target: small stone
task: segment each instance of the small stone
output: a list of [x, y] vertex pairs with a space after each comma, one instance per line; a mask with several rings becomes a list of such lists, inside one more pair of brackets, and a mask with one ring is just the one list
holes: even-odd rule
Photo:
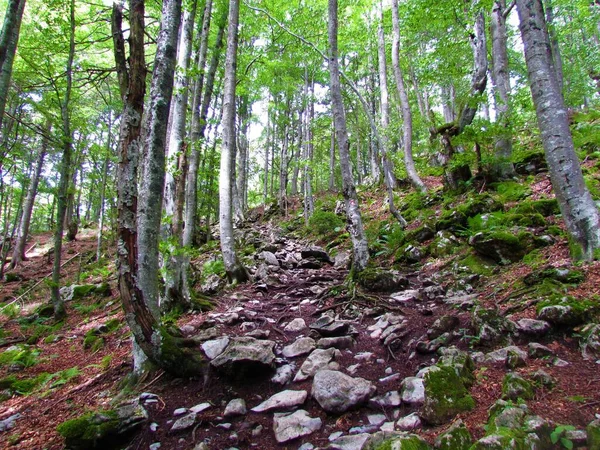
[[554, 351], [548, 347], [541, 344], [532, 342], [528, 344], [528, 353], [529, 357], [536, 358], [541, 358], [549, 356], [554, 356]]
[[227, 405], [223, 414], [224, 417], [232, 417], [239, 416], [243, 415], [247, 413], [247, 409], [245, 399], [238, 398], [230, 401]]
[[385, 377], [379, 379], [379, 382], [383, 383], [387, 383], [394, 382], [399, 380], [401, 376], [399, 373], [396, 373], [389, 376]]
[[263, 412], [275, 409], [285, 409], [300, 405], [304, 403], [308, 395], [307, 391], [299, 391], [288, 390], [277, 393], [257, 406], [250, 410], [254, 412]]
[[154, 443], [149, 446], [149, 450], [157, 450], [161, 448], [161, 443], [157, 442], [158, 443]]
[[252, 430], [252, 435], [253, 437], [257, 437], [261, 435], [261, 434], [264, 429], [264, 427], [263, 426], [259, 424]]
[[543, 336], [547, 334], [551, 329], [551, 325], [546, 321], [524, 318], [516, 321], [516, 327], [518, 331], [524, 334], [531, 336]]
[[311, 377], [319, 370], [329, 367], [329, 365], [336, 357], [339, 353], [339, 350], [331, 348], [326, 350], [320, 349], [314, 350], [304, 362], [295, 377], [293, 381], [303, 381]]
[[361, 353], [357, 353], [354, 357], [355, 360], [362, 361], [367, 361], [369, 360], [374, 356], [373, 353], [369, 352], [359, 352]]
[[338, 414], [346, 411], [367, 401], [375, 392], [376, 388], [372, 383], [364, 379], [351, 377], [339, 371], [327, 370], [321, 370], [316, 373], [313, 381], [312, 392], [313, 397], [325, 411]]
[[367, 419], [370, 425], [375, 425], [379, 426], [384, 423], [387, 419], [387, 417], [383, 414], [372, 414], [367, 416]]
[[399, 430], [404, 431], [412, 431], [422, 426], [421, 420], [417, 413], [413, 413], [400, 419], [395, 423]]
[[333, 450], [359, 450], [363, 449], [365, 444], [368, 440], [371, 434], [363, 433], [353, 435], [343, 436], [337, 439], [331, 443], [328, 449]]
[[339, 432], [335, 432], [329, 435], [328, 440], [331, 441], [329, 442], [334, 441], [340, 437], [345, 433], [341, 431], [337, 431]]
[[320, 418], [311, 418], [305, 410], [299, 410], [291, 414], [275, 413], [273, 424], [273, 428], [277, 442], [280, 443], [284, 443], [297, 438], [308, 435], [318, 430], [322, 427], [322, 422]]
[[401, 405], [401, 398], [400, 394], [397, 390], [395, 391], [390, 391], [380, 396], [374, 397], [369, 400], [369, 406], [375, 408], [379, 407], [380, 408], [388, 408], [397, 407]]
[[158, 399], [158, 395], [151, 393], [147, 392], [143, 392], [145, 393], [140, 394], [139, 399], [141, 401], [152, 399]]
[[552, 388], [554, 386], [555, 382], [554, 378], [549, 374], [540, 368], [539, 370], [533, 373], [532, 376], [532, 380], [538, 384], [548, 388]]
[[424, 388], [423, 379], [415, 377], [408, 377], [403, 380], [402, 385], [402, 392], [401, 396], [402, 402], [410, 404], [422, 404], [425, 399], [425, 392]]
[[271, 379], [270, 381], [276, 384], [285, 385], [289, 383], [292, 379], [294, 370], [295, 370], [294, 366], [290, 364], [285, 365], [277, 368], [275, 375]]
[[393, 422], [386, 422], [379, 427], [380, 431], [385, 432], [393, 432], [395, 429], [395, 423]]
[[404, 303], [412, 301], [419, 301], [421, 298], [421, 293], [417, 290], [407, 290], [397, 293], [391, 294], [390, 298], [393, 302], [400, 303]]
[[316, 347], [315, 340], [309, 337], [301, 337], [291, 344], [283, 348], [282, 354], [287, 358], [291, 358], [307, 354], [313, 351]]
[[559, 358], [555, 358], [553, 362], [554, 366], [559, 367], [567, 367], [571, 364], [570, 363], [566, 361]]
[[284, 331], [289, 332], [297, 332], [301, 331], [306, 328], [306, 324], [303, 318], [297, 318], [295, 319], [294, 319], [284, 327]]
[[154, 423], [151, 423], [149, 427], [150, 431], [155, 432], [156, 432], [159, 426], [157, 423], [153, 422]]
[[212, 406], [210, 403], [206, 402], [204, 402], [191, 407], [189, 411], [193, 413], [200, 413], [212, 407]]
[[191, 413], [182, 417], [176, 421], [171, 428], [170, 432], [174, 432], [181, 431], [187, 429], [191, 427], [195, 424], [196, 417], [196, 413]]
[[354, 346], [355, 342], [351, 336], [340, 336], [336, 337], [323, 338], [317, 342], [317, 347], [324, 349], [331, 348], [344, 349], [348, 349]]

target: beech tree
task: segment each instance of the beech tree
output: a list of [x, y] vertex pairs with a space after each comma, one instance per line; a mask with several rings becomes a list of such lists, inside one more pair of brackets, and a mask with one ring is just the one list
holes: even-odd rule
[[568, 114], [564, 102], [554, 63], [542, 4], [541, 0], [516, 0], [531, 92], [536, 110], [539, 128], [554, 191], [572, 242], [571, 253], [574, 258], [589, 260], [597, 258], [600, 247], [600, 216], [598, 208], [586, 186], [575, 150], [569, 124]]

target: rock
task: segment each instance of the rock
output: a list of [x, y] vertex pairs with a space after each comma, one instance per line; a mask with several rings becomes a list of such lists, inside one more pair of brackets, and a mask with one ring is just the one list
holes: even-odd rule
[[252, 331], [245, 334], [246, 337], [249, 337], [261, 340], [266, 340], [269, 338], [270, 334], [270, 330], [261, 329], [257, 329]]
[[402, 431], [412, 431], [422, 426], [421, 420], [417, 413], [412, 413], [407, 416], [400, 418], [396, 423], [397, 428]]
[[524, 318], [516, 321], [516, 327], [518, 331], [526, 335], [531, 336], [535, 336], [537, 337], [546, 335], [550, 330], [551, 326], [548, 322], [540, 320], [530, 319]]
[[339, 353], [339, 350], [332, 348], [328, 349], [315, 349], [304, 362], [295, 377], [293, 381], [303, 381], [311, 377], [320, 370], [328, 367], [333, 361]]
[[555, 385], [555, 381], [553, 377], [542, 369], [539, 369], [531, 375], [532, 380], [539, 386], [543, 386], [547, 388], [551, 388]]
[[211, 327], [201, 331], [191, 338], [195, 341], [195, 342], [200, 343], [217, 338], [220, 334], [219, 330], [215, 327]]
[[295, 319], [294, 319], [284, 327], [284, 331], [289, 332], [297, 332], [301, 331], [306, 328], [306, 324], [303, 318], [297, 318]]
[[4, 432], [11, 429], [15, 426], [16, 421], [21, 417], [21, 413], [16, 413], [3, 420], [0, 421], [0, 432]]
[[532, 384], [521, 376], [515, 373], [509, 373], [504, 378], [502, 388], [503, 398], [515, 401], [520, 398], [525, 400], [533, 398], [533, 388]]
[[311, 418], [305, 410], [299, 410], [291, 414], [277, 413], [276, 412], [273, 420], [273, 428], [277, 442], [280, 443], [284, 443], [297, 438], [309, 435], [321, 428], [322, 422], [320, 418]]
[[538, 312], [538, 319], [546, 321], [554, 325], [561, 326], [575, 326], [581, 324], [585, 319], [584, 315], [582, 312], [575, 309], [569, 305], [561, 305], [557, 304], [544, 307]]
[[259, 254], [259, 258], [263, 260], [267, 265], [279, 267], [279, 263], [276, 257], [272, 252], [268, 251], [264, 251]]
[[496, 310], [477, 307], [472, 313], [472, 322], [475, 329], [475, 334], [482, 344], [493, 345], [507, 341], [507, 340], [514, 328], [514, 324], [504, 317]]
[[175, 432], [185, 430], [192, 427], [195, 423], [196, 419], [196, 413], [189, 413], [176, 421], [171, 428], [170, 432]]
[[327, 370], [320, 370], [315, 375], [312, 388], [312, 395], [319, 404], [325, 411], [333, 413], [340, 414], [352, 408], [368, 401], [375, 392], [376, 388], [372, 383], [361, 378], [353, 378], [339, 371]]
[[275, 375], [271, 379], [270, 381], [276, 384], [283, 385], [288, 384], [292, 380], [293, 374], [295, 367], [289, 363], [285, 365], [277, 368]]
[[227, 405], [223, 414], [223, 416], [227, 418], [232, 417], [244, 415], [247, 413], [247, 409], [245, 399], [238, 398], [230, 401]]
[[314, 246], [310, 246], [312, 247], [305, 248], [300, 251], [302, 259], [314, 258], [325, 263], [332, 264], [330, 257], [327, 252], [320, 247]]
[[292, 358], [303, 355], [307, 354], [313, 351], [316, 347], [315, 340], [309, 337], [301, 337], [291, 344], [283, 348], [282, 354], [287, 358]]
[[207, 295], [211, 295], [216, 293], [220, 291], [223, 286], [225, 285], [225, 281], [215, 274], [213, 274], [208, 276], [202, 284], [200, 288], [200, 293]]
[[202, 412], [212, 407], [211, 403], [205, 402], [203, 402], [192, 407], [188, 410], [192, 413], [196, 413], [197, 414]]
[[418, 342], [416, 348], [417, 352], [424, 354], [433, 353], [437, 351], [442, 347], [448, 345], [454, 338], [453, 334], [449, 333], [445, 333], [430, 342], [422, 341]]
[[180, 416], [184, 414], [188, 411], [187, 408], [176, 408], [178, 409], [174, 410], [173, 415], [175, 417]]
[[469, 244], [479, 255], [489, 258], [502, 265], [506, 265], [519, 261], [528, 253], [538, 247], [546, 245], [534, 236], [531, 232], [522, 230], [517, 233], [513, 233], [501, 230], [494, 230], [480, 232], [472, 236], [469, 240]]
[[548, 347], [541, 344], [532, 342], [528, 344], [528, 356], [532, 358], [541, 358], [555, 355], [554, 351]]
[[486, 354], [485, 358], [485, 362], [490, 363], [501, 363], [506, 364], [509, 357], [509, 354], [518, 355], [519, 358], [526, 360], [528, 354], [516, 346], [508, 346]]
[[416, 290], [405, 290], [407, 291], [398, 292], [390, 295], [390, 300], [395, 303], [404, 303], [412, 301], [421, 301], [421, 295], [420, 291]]
[[349, 269], [351, 264], [351, 256], [349, 252], [340, 252], [335, 256], [334, 261], [334, 268], [339, 269]]
[[472, 444], [472, 437], [462, 420], [459, 419], [445, 432], [437, 437], [435, 444], [436, 449], [443, 450], [469, 450]]
[[226, 336], [221, 338], [204, 342], [201, 346], [205, 354], [208, 359], [212, 360], [221, 354], [225, 349], [228, 345], [230, 341], [229, 337]]
[[574, 448], [580, 448], [586, 446], [587, 442], [587, 434], [585, 430], [566, 430], [563, 435], [565, 439], [572, 442]]
[[381, 437], [376, 435], [371, 437], [371, 441], [369, 441], [370, 448], [397, 450], [429, 450], [433, 448], [423, 439], [417, 435], [403, 432], [391, 433], [391, 437], [387, 438], [385, 436]]
[[458, 375], [455, 368], [447, 365], [437, 365], [441, 370], [426, 372], [423, 381], [425, 394], [424, 395], [425, 399], [422, 407], [420, 413], [421, 418], [431, 424], [438, 425], [445, 423], [461, 412], [470, 410], [476, 405], [464, 384], [463, 378]]
[[339, 350], [352, 348], [355, 344], [355, 340], [350, 336], [338, 336], [340, 337], [321, 338], [317, 343], [317, 347], [323, 349], [332, 348], [341, 349]]
[[587, 445], [590, 450], [595, 449], [600, 449], [600, 420], [598, 419], [589, 423], [586, 428], [587, 436]]
[[353, 435], [343, 436], [336, 439], [329, 445], [328, 449], [333, 450], [362, 450], [365, 444], [371, 436], [366, 433], [362, 433]]
[[591, 323], [584, 326], [578, 333], [580, 337], [580, 346], [582, 353], [583, 358], [587, 360], [591, 358], [596, 357], [600, 355], [600, 325], [595, 323]]
[[395, 390], [396, 391], [390, 391], [380, 396], [374, 397], [369, 400], [369, 406], [375, 409], [382, 408], [391, 408], [395, 407], [400, 406], [401, 402], [401, 397], [399, 392]]
[[427, 330], [427, 335], [430, 340], [436, 339], [445, 333], [455, 330], [459, 326], [460, 322], [458, 317], [453, 315], [444, 315], [438, 319], [434, 322], [430, 329]]
[[114, 442], [125, 439], [147, 420], [148, 415], [144, 408], [136, 401], [119, 406], [115, 410], [89, 412], [78, 417], [61, 423], [57, 428], [58, 433], [65, 439], [65, 447], [74, 450], [83, 450], [113, 448]]
[[402, 391], [401, 398], [403, 403], [414, 404], [419, 405], [424, 402], [424, 387], [423, 380], [419, 378], [415, 377], [406, 377], [402, 382]]
[[211, 361], [211, 366], [231, 376], [238, 378], [242, 377], [248, 374], [256, 375], [266, 371], [270, 371], [274, 369], [274, 364], [275, 356], [273, 352], [274, 342], [266, 340], [259, 340], [247, 337], [235, 337], [230, 340], [229, 344], [221, 354]]
[[300, 405], [304, 403], [308, 395], [307, 391], [303, 391], [285, 390], [274, 395], [257, 406], [250, 410], [254, 412], [263, 412], [276, 409], [285, 409]]
[[389, 271], [372, 268], [367, 268], [359, 273], [357, 276], [357, 280], [358, 284], [368, 290], [376, 292], [394, 292], [406, 287], [409, 285], [408, 279], [404, 277], [397, 271]]
[[349, 323], [340, 321], [335, 321], [332, 317], [325, 315], [316, 321], [309, 326], [310, 329], [315, 330], [321, 335], [327, 337], [331, 337], [344, 335], [349, 329]]

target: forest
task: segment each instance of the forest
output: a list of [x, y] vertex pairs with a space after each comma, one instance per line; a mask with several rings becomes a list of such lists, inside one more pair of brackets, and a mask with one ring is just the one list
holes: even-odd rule
[[297, 0], [0, 0], [0, 192], [0, 447], [25, 449], [158, 448], [177, 449], [493, 449], [600, 448], [600, 397], [597, 374], [600, 349], [600, 2], [587, 0]]

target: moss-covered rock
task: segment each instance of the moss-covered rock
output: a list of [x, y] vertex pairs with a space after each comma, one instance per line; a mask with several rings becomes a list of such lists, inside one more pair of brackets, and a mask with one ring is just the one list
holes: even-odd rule
[[434, 238], [435, 234], [435, 227], [428, 224], [425, 224], [413, 230], [407, 232], [405, 237], [407, 242], [415, 242], [422, 243]]
[[578, 329], [579, 342], [582, 353], [583, 359], [597, 358], [600, 354], [600, 324], [594, 323], [583, 326], [579, 331]]
[[89, 331], [84, 338], [83, 345], [84, 349], [89, 350], [96, 352], [104, 346], [105, 342], [103, 338], [97, 334], [96, 334], [93, 329], [90, 333]]
[[509, 373], [503, 378], [502, 391], [502, 395], [504, 399], [514, 400], [523, 399], [525, 400], [534, 398], [534, 388], [531, 382], [516, 373]]
[[582, 271], [571, 268], [561, 267], [546, 266], [534, 271], [524, 277], [523, 281], [526, 285], [531, 286], [541, 283], [545, 280], [553, 280], [561, 283], [570, 284], [579, 284], [586, 278]]
[[395, 437], [385, 440], [377, 445], [372, 447], [375, 450], [431, 450], [432, 448], [427, 442], [420, 437], [414, 434], [403, 433], [399, 433]]
[[537, 248], [547, 245], [545, 241], [533, 235], [531, 232], [522, 230], [516, 233], [502, 230], [494, 230], [480, 232], [476, 234], [469, 239], [469, 245], [480, 255], [492, 259], [498, 264], [505, 265], [522, 260], [526, 254]]
[[514, 330], [514, 324], [500, 314], [497, 310], [484, 308], [480, 307], [476, 307], [471, 314], [471, 320], [472, 324], [475, 329], [475, 334], [477, 341], [480, 345], [488, 346], [507, 343], [511, 334]]
[[600, 449], [600, 420], [594, 420], [586, 426], [587, 438], [587, 444], [589, 449]]
[[440, 357], [438, 361], [438, 365], [452, 366], [466, 388], [470, 388], [473, 384], [475, 380], [474, 372], [475, 368], [475, 365], [469, 353], [461, 350], [455, 347], [451, 347], [447, 348], [441, 348], [439, 351]]
[[459, 420], [450, 427], [450, 428], [436, 439], [435, 448], [441, 450], [466, 450], [470, 449], [473, 443], [472, 441], [472, 437], [462, 420]]
[[54, 308], [53, 304], [49, 303], [45, 303], [36, 308], [35, 312], [39, 317], [46, 318], [53, 317], [54, 313]]
[[558, 214], [560, 213], [560, 210], [557, 199], [540, 199], [533, 201], [526, 201], [522, 202], [516, 207], [512, 211], [519, 214], [531, 214], [536, 213], [540, 214], [545, 217]]
[[439, 370], [428, 371], [424, 376], [425, 400], [419, 415], [427, 422], [436, 425], [442, 424], [450, 420], [459, 413], [465, 411], [472, 409], [475, 405], [473, 398], [469, 395], [468, 391], [463, 382], [452, 366], [438, 365]]
[[110, 287], [108, 283], [101, 283], [97, 284], [73, 285], [72, 287], [73, 299], [78, 299], [86, 297], [93, 294], [103, 296], [111, 296], [111, 291]]
[[581, 299], [571, 296], [554, 295], [549, 298], [539, 303], [537, 307], [538, 319], [546, 321], [557, 326], [576, 326], [584, 323], [598, 314], [598, 303], [587, 299]]
[[121, 406], [114, 410], [109, 410], [90, 412], [73, 419], [68, 420], [58, 425], [57, 431], [65, 440], [66, 449], [79, 450], [116, 448], [125, 441], [132, 431], [144, 422], [147, 417], [146, 411], [137, 404], [133, 403]]
[[468, 216], [461, 212], [456, 210], [452, 210], [450, 211], [446, 211], [442, 214], [438, 220], [435, 225], [436, 231], [440, 231], [447, 230], [455, 232], [464, 230], [467, 226], [468, 220]]
[[368, 290], [376, 292], [390, 292], [397, 291], [408, 286], [408, 280], [395, 271], [383, 270], [382, 269], [369, 267], [356, 274], [356, 280], [360, 286]]
[[518, 174], [523, 175], [534, 175], [539, 173], [546, 172], [548, 168], [543, 151], [535, 151], [527, 154], [519, 161], [515, 162], [515, 169]]
[[480, 214], [501, 211], [503, 210], [503, 204], [489, 194], [484, 193], [482, 194], [476, 195], [468, 200], [463, 204], [458, 207], [458, 210], [468, 217], [473, 217]]
[[532, 447], [528, 446], [525, 441], [525, 438], [519, 430], [498, 430], [498, 432], [486, 436], [477, 441], [471, 448], [470, 450], [531, 450]]
[[429, 244], [428, 249], [428, 253], [434, 258], [447, 256], [455, 253], [457, 249], [461, 248], [461, 243], [451, 232], [447, 231], [438, 231], [433, 241]]

